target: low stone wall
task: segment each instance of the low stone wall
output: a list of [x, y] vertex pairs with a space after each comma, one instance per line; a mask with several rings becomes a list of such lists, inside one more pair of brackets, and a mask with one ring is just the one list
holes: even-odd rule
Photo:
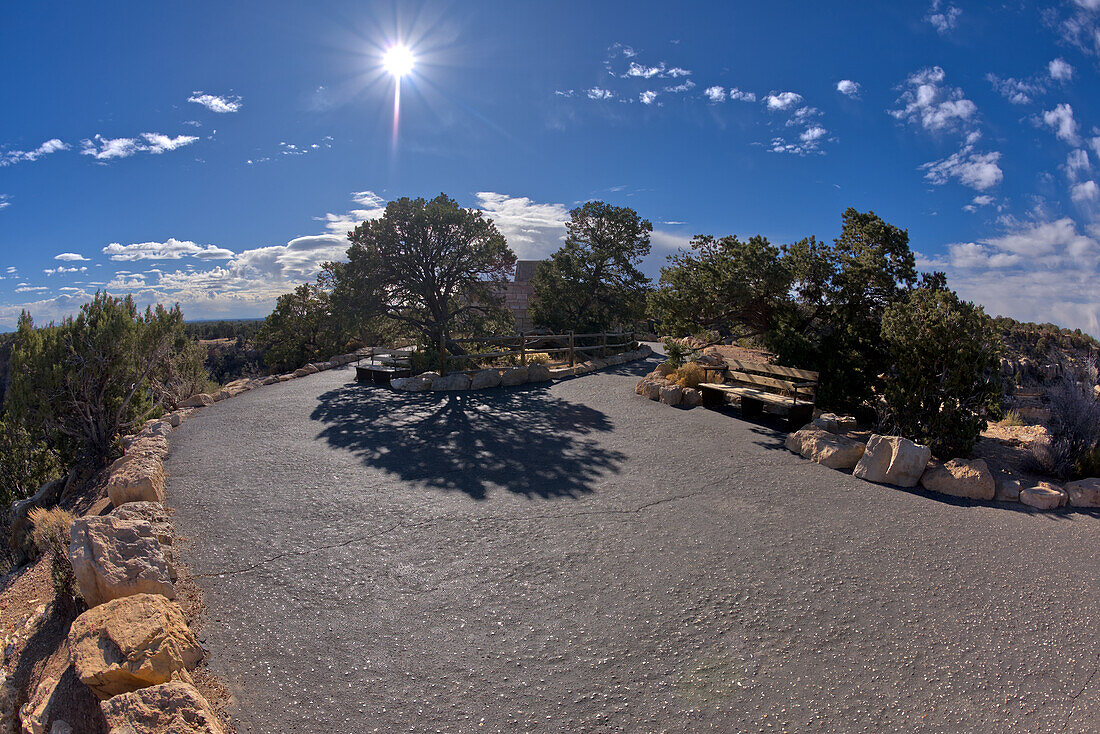
[[617, 366], [648, 357], [653, 353], [647, 345], [638, 349], [609, 357], [579, 363], [573, 367], [550, 367], [540, 364], [499, 369], [489, 368], [470, 373], [464, 372], [450, 374], [443, 376], [436, 372], [426, 372], [410, 378], [395, 378], [389, 382], [393, 389], [409, 392], [477, 390], [498, 387], [514, 386], [531, 382], [542, 382], [576, 376], [611, 366]]

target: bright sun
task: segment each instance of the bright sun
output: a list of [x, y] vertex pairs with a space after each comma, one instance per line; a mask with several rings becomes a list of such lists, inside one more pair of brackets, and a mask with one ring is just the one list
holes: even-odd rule
[[410, 49], [403, 45], [395, 45], [386, 50], [382, 58], [382, 63], [387, 72], [399, 79], [412, 71], [415, 59]]

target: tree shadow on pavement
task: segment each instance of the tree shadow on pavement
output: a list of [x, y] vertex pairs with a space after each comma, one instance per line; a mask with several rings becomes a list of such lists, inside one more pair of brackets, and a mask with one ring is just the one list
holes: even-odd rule
[[403, 393], [384, 386], [350, 384], [322, 394], [311, 418], [327, 425], [318, 436], [333, 446], [353, 451], [368, 466], [375, 467], [409, 481], [448, 491], [460, 491], [477, 500], [485, 499], [490, 488], [499, 487], [524, 496], [544, 498], [577, 497], [591, 492], [593, 483], [603, 475], [616, 472], [626, 455], [600, 447], [594, 435], [611, 431], [614, 426], [602, 412], [555, 397], [544, 387], [531, 386], [470, 392]]

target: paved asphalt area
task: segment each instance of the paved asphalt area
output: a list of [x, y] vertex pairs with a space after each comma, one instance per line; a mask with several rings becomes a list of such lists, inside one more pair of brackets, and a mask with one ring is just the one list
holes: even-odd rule
[[653, 359], [565, 381], [474, 393], [403, 394], [354, 383], [354, 369], [340, 369], [260, 389], [197, 412], [172, 437], [168, 499], [209, 609], [203, 633], [212, 668], [235, 694], [235, 726], [245, 732], [614, 732], [776, 731], [1097, 732], [1100, 726], [1100, 514], [1068, 511], [1050, 514], [869, 484], [809, 462], [782, 449], [782, 433], [728, 413], [670, 408], [634, 395], [633, 386], [657, 361]]

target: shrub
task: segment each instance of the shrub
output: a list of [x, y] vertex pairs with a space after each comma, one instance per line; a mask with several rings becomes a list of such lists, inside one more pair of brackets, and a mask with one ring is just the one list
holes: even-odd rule
[[1097, 362], [1091, 361], [1080, 376], [1068, 371], [1046, 391], [1051, 413], [1049, 423], [1050, 441], [1033, 447], [1033, 468], [1060, 479], [1100, 475], [1100, 401], [1093, 389], [1097, 376]]
[[61, 466], [57, 455], [44, 443], [33, 436], [11, 416], [0, 416], [0, 513], [6, 514], [8, 505], [15, 501], [29, 496], [45, 483], [60, 476]]
[[705, 372], [702, 366], [694, 362], [690, 362], [678, 368], [675, 373], [669, 376], [681, 386], [687, 388], [697, 388], [699, 384], [705, 381]]
[[891, 365], [884, 377], [884, 409], [881, 421], [884, 428], [929, 446], [938, 457], [968, 457], [981, 431], [986, 427], [988, 405], [1000, 399], [999, 350], [1000, 340], [991, 320], [979, 306], [961, 300], [941, 283], [923, 285], [909, 292], [904, 300], [886, 309], [883, 316], [882, 333]]
[[71, 528], [74, 518], [72, 514], [60, 508], [46, 509], [33, 507], [28, 516], [33, 524], [32, 537], [34, 543], [42, 554], [47, 556], [50, 562], [51, 580], [57, 604], [63, 609], [71, 609], [75, 599], [75, 577], [72, 565], [67, 552], [70, 541]]
[[1013, 427], [1018, 427], [1026, 425], [1019, 412], [1015, 409], [1010, 409], [1005, 413], [1001, 423], [1003, 425]]
[[684, 361], [690, 350], [677, 340], [673, 338], [669, 337], [662, 340], [666, 351], [666, 357], [665, 364], [675, 369], [683, 365]]

